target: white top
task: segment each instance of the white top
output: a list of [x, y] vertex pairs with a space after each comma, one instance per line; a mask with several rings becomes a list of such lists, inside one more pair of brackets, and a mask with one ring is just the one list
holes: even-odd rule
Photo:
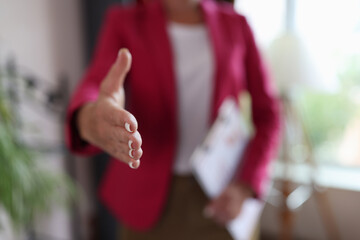
[[169, 37], [172, 44], [174, 60], [177, 91], [178, 107], [178, 123], [179, 135], [176, 158], [174, 165], [174, 173], [182, 175], [186, 175], [191, 173], [191, 167], [189, 159], [195, 149], [202, 141], [206, 135], [209, 128], [209, 121], [212, 99], [214, 71], [214, 63], [211, 44], [205, 25], [186, 25], [174, 23], [168, 23], [168, 30]]

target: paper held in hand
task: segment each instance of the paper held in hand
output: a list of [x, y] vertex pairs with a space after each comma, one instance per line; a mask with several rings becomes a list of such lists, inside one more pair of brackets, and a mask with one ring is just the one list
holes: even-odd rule
[[[219, 110], [219, 114], [202, 144], [196, 148], [191, 158], [192, 167], [196, 178], [202, 188], [209, 198], [214, 198], [220, 195], [224, 189], [229, 183], [233, 177], [237, 168], [241, 161], [241, 157], [250, 137], [250, 133], [243, 117], [234, 99], [226, 99]], [[234, 239], [239, 240], [246, 240], [251, 239], [257, 225], [264, 205], [263, 201], [255, 199], [249, 199], [244, 202], [241, 213], [234, 220], [227, 224], [227, 228]]]

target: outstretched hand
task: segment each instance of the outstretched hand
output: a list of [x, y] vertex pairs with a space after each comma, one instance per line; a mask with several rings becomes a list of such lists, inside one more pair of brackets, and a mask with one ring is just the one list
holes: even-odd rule
[[98, 99], [94, 102], [88, 103], [80, 109], [77, 119], [77, 124], [80, 135], [83, 139], [94, 145], [99, 147], [114, 157], [128, 164], [132, 168], [137, 169], [140, 165], [140, 159], [143, 153], [141, 148], [142, 140], [138, 130], [138, 124], [135, 117], [130, 113], [124, 109], [125, 101], [125, 94], [123, 86], [125, 78], [131, 67], [131, 62], [132, 58], [130, 52], [126, 49], [121, 49], [118, 54], [117, 59], [111, 67], [107, 75], [101, 84]]

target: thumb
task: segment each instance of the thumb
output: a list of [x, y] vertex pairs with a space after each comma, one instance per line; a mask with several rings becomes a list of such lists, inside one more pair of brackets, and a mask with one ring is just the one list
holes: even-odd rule
[[127, 74], [129, 71], [131, 67], [132, 57], [128, 49], [124, 48], [122, 48], [119, 52], [116, 60], [112, 66], [111, 67], [107, 75], [101, 84], [100, 89], [101, 93], [103, 93], [107, 95], [110, 95], [114, 93], [119, 92], [123, 86], [123, 84]]

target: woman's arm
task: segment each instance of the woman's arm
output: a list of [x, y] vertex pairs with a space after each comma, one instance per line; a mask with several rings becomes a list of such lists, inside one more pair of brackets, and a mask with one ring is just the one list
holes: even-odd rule
[[119, 18], [120, 8], [114, 8], [109, 10], [106, 16], [104, 25], [101, 31], [100, 36], [92, 62], [85, 76], [77, 88], [68, 108], [66, 128], [67, 143], [71, 151], [80, 154], [88, 155], [97, 153], [101, 151], [105, 151], [114, 157], [128, 163], [132, 167], [137, 168], [140, 164], [139, 160], [142, 154], [141, 145], [141, 137], [137, 130], [137, 123], [135, 117], [124, 109], [124, 91], [123, 84], [127, 73], [130, 69], [131, 65], [131, 55], [127, 50], [119, 51], [120, 47], [122, 46], [120, 33], [119, 29], [121, 29]]
[[245, 18], [241, 16], [241, 18], [246, 45], [246, 55], [245, 64], [247, 84], [247, 88], [251, 96], [252, 104], [252, 119], [255, 129], [255, 134], [249, 143], [247, 148], [243, 156], [242, 162], [235, 178], [239, 182], [251, 187], [257, 197], [262, 197], [268, 177], [267, 169], [270, 162], [274, 157], [277, 150], [280, 134], [280, 103], [276, 96], [275, 89], [256, 45], [253, 34]]

